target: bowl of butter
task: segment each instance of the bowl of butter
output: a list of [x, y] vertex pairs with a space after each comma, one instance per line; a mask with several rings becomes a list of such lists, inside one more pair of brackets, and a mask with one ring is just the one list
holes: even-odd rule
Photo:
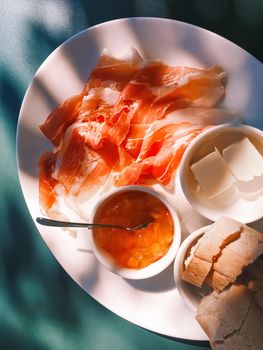
[[244, 223], [249, 223], [263, 218], [263, 132], [256, 128], [244, 124], [240, 125], [234, 125], [224, 124], [218, 126], [212, 127], [200, 134], [189, 146], [183, 157], [180, 167], [179, 174], [181, 187], [186, 198], [195, 210], [209, 219], [215, 221], [221, 216], [227, 216]]

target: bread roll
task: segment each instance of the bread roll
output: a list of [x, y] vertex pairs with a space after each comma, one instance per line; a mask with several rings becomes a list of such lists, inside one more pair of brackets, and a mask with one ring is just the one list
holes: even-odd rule
[[183, 279], [188, 282], [196, 286], [201, 288], [209, 273], [211, 269], [212, 265], [212, 263], [206, 261], [195, 256], [193, 256], [190, 260], [183, 273]]
[[[212, 265], [205, 281], [215, 290], [203, 298], [197, 310], [196, 319], [209, 337], [212, 348], [218, 350], [263, 350], [263, 344], [263, 234], [244, 225], [229, 221], [225, 218], [221, 218], [218, 223], [217, 221], [199, 242], [192, 253], [192, 258], [188, 265], [191, 273], [201, 273], [201, 280], [207, 272], [208, 268], [204, 271], [204, 261], [208, 264]], [[198, 281], [198, 275], [194, 277]], [[191, 265], [192, 260], [196, 263]]]
[[185, 269], [182, 276], [184, 280], [201, 288], [205, 284], [209, 285], [215, 290], [219, 292], [224, 290], [229, 284], [234, 282], [244, 269], [247, 266], [257, 259], [257, 257], [263, 254], [263, 234], [230, 218], [222, 217], [214, 223], [191, 250], [190, 255], [186, 258]]
[[[220, 285], [216, 283], [212, 287], [218, 291], [220, 291], [228, 286], [231, 281], [233, 283], [242, 272], [246, 266], [253, 263], [259, 256], [263, 254], [263, 234], [244, 225], [240, 237], [234, 241], [230, 243], [223, 249], [221, 254], [217, 260], [213, 265], [213, 273], [217, 275], [217, 278], [211, 277], [212, 280], [216, 280], [220, 281]], [[221, 282], [225, 278], [225, 283]], [[221, 273], [221, 280], [219, 277]]]
[[238, 280], [238, 282], [243, 284], [246, 285], [253, 294], [254, 300], [258, 306], [262, 311], [263, 313], [263, 257], [260, 257], [252, 264], [248, 266]]
[[209, 262], [215, 262], [223, 249], [227, 245], [231, 242], [237, 240], [240, 236], [242, 229], [242, 224], [230, 218], [222, 217], [216, 221], [204, 235], [202, 239], [199, 243], [194, 254], [198, 257]]
[[211, 270], [206, 280], [205, 279], [205, 283], [212, 287], [215, 291], [219, 292], [224, 290], [226, 286], [230, 284], [231, 283], [231, 279], [213, 270]]
[[219, 350], [262, 350], [263, 338], [262, 326], [263, 322], [263, 314], [261, 313], [253, 299], [253, 295], [246, 286], [240, 285], [233, 285], [229, 288], [221, 293], [213, 292], [202, 300], [197, 311], [196, 319], [209, 337], [213, 349]]
[[[221, 253], [222, 249], [228, 244], [239, 237], [243, 225], [234, 220], [226, 217], [222, 217], [214, 223], [204, 234], [192, 248], [189, 255], [185, 261], [185, 268], [181, 277], [186, 281], [199, 287], [202, 287], [204, 283], [209, 277], [213, 264]], [[218, 279], [214, 276], [211, 283], [215, 283]], [[220, 285], [219, 280], [216, 284]], [[221, 282], [222, 285], [227, 282]], [[223, 277], [224, 280], [227, 277]]]

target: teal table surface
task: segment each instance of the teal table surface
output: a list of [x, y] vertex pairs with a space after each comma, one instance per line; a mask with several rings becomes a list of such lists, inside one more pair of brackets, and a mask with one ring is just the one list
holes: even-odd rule
[[166, 350], [175, 349], [186, 350], [201, 349], [209, 349], [209, 343], [188, 342], [177, 339], [172, 339], [152, 333], [122, 319], [99, 304], [77, 286], [57, 262], [43, 241], [32, 221], [24, 201], [18, 180], [16, 165], [16, 130], [19, 111], [25, 91], [39, 66], [51, 52], [65, 40], [78, 32], [95, 24], [116, 18], [140, 16], [150, 16], [171, 18], [198, 25], [213, 31], [231, 40], [261, 60], [263, 56], [261, 35], [263, 31], [263, 0], [218, 1], [204, 0], [185, 1], [181, 0], [85, 0], [13, 0], [0, 0], [1, 95], [0, 114], [0, 228], [0, 350], [32, 349], [36, 350], [111, 349], [117, 350], [158, 349]]

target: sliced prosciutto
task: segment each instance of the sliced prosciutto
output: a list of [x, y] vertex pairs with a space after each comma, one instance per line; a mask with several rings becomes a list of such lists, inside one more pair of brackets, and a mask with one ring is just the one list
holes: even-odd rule
[[135, 162], [115, 176], [114, 182], [116, 186], [130, 185], [139, 183], [142, 184], [149, 179], [149, 175], [157, 181], [167, 186], [171, 181], [175, 172], [179, 165], [184, 152], [191, 140], [199, 134], [204, 129], [186, 122], [182, 123], [175, 123], [168, 118], [154, 123], [147, 131], [142, 143], [141, 150]]
[[58, 182], [52, 175], [54, 171], [57, 157], [56, 153], [46, 151], [41, 155], [39, 162], [39, 197], [41, 206], [47, 210], [55, 203], [56, 199], [56, 195], [55, 188]]
[[[130, 82], [126, 86], [120, 95], [119, 104], [124, 104], [128, 102], [133, 105], [133, 116], [131, 120], [130, 132], [127, 136], [125, 140], [126, 149], [134, 156], [138, 156], [139, 150], [146, 130], [154, 121], [162, 119], [172, 112], [184, 108], [196, 107], [209, 108], [215, 106], [224, 94], [224, 88], [222, 82], [225, 74], [220, 67], [216, 66], [204, 70], [187, 67], [171, 67], [159, 62], [149, 61], [145, 67], [138, 71]], [[136, 132], [138, 136], [133, 137]]]
[[134, 48], [126, 57], [116, 58], [106, 52], [102, 54], [79, 95], [71, 97], [57, 107], [39, 128], [54, 146], [54, 152], [44, 153], [39, 162], [40, 171], [39, 176], [40, 197], [43, 210], [49, 213], [54, 207], [58, 212], [59, 202], [62, 196], [68, 204], [85, 200], [105, 185], [118, 186], [133, 184], [151, 184], [157, 182], [165, 186], [172, 182], [184, 152], [188, 145], [198, 134], [211, 125], [230, 121], [238, 117], [215, 107], [224, 96], [224, 71], [218, 66], [207, 68], [177, 67], [169, 66], [160, 61], [152, 60], [144, 60]]
[[91, 73], [89, 78], [83, 89], [83, 92], [86, 96], [90, 91], [91, 89], [98, 88], [110, 88], [117, 91], [122, 91], [126, 85], [132, 78], [139, 68], [139, 64], [141, 64], [143, 60], [136, 50], [132, 48], [129, 52], [125, 53], [123, 58], [118, 58], [114, 57], [105, 49], [102, 54], [98, 60], [96, 66]]
[[53, 112], [49, 115], [47, 119], [40, 127], [41, 130], [47, 138], [51, 141], [54, 146], [58, 146], [63, 136], [67, 129], [71, 124], [75, 122], [78, 117], [79, 109], [80, 108], [83, 96], [81, 94], [79, 95], [73, 96], [69, 98], [59, 106], [55, 108]]
[[217, 103], [224, 94], [224, 88], [222, 84], [222, 80], [225, 74], [219, 66], [215, 66], [208, 69], [200, 69], [185, 67], [171, 67], [159, 62], [153, 62], [149, 61], [145, 67], [137, 71], [132, 80], [125, 87], [120, 96], [119, 104], [129, 102], [135, 104], [132, 123], [137, 124], [145, 123], [148, 124], [158, 119], [162, 119], [169, 113], [176, 110], [188, 107], [201, 107], [210, 108], [216, 105]]

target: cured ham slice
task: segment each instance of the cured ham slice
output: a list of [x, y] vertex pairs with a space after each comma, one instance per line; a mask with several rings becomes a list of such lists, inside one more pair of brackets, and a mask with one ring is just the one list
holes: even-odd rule
[[99, 182], [99, 177], [103, 175], [104, 181], [110, 174], [111, 170], [119, 160], [119, 154], [116, 146], [109, 144], [107, 148], [92, 147], [91, 141], [95, 142], [86, 126], [80, 124], [68, 131], [59, 153], [58, 154], [56, 169], [53, 176], [57, 179], [58, 182], [64, 186], [65, 192], [71, 195], [77, 195], [81, 189], [90, 187], [91, 185]]
[[144, 123], [140, 129], [140, 124], [135, 126], [131, 131], [126, 141], [125, 146], [132, 154], [137, 155], [136, 161], [129, 167], [115, 177], [115, 185], [119, 186], [124, 185], [130, 185], [138, 183], [144, 183], [144, 176], [147, 180], [149, 174], [164, 185], [169, 184], [180, 162], [185, 150], [190, 142], [210, 125], [220, 124], [229, 121], [240, 120], [240, 116], [236, 112], [216, 108], [210, 109], [205, 109], [200, 108], [187, 108], [176, 111], [166, 116], [166, 118], [156, 121], [146, 128]]
[[222, 80], [225, 75], [221, 68], [217, 66], [202, 70], [188, 67], [171, 67], [159, 62], [155, 62], [149, 61], [145, 67], [137, 71], [132, 80], [126, 86], [121, 94], [119, 103], [124, 103], [127, 101], [137, 103], [132, 121], [135, 124], [145, 123], [148, 124], [156, 120], [161, 119], [174, 110], [189, 107], [201, 107], [210, 108], [216, 105], [217, 103], [224, 94], [224, 88], [222, 84]]
[[106, 182], [116, 185], [142, 184], [158, 182], [166, 186], [171, 182], [179, 165], [184, 152], [190, 142], [201, 132], [211, 125], [233, 120], [235, 116], [214, 107], [224, 95], [224, 81], [225, 74], [219, 66], [202, 69], [189, 67], [173, 67], [156, 60], [144, 60], [134, 48], [125, 56], [117, 58], [104, 50], [80, 94], [71, 97], [54, 109], [40, 128], [46, 137], [50, 140], [54, 147], [54, 153], [44, 153], [40, 160], [39, 184], [40, 190], [40, 200], [44, 210], [49, 210], [62, 195], [67, 203], [74, 197], [77, 201], [87, 197], [85, 193], [93, 193]]
[[48, 117], [47, 119], [40, 127], [41, 130], [48, 139], [52, 142], [54, 146], [58, 146], [63, 136], [67, 129], [72, 123], [76, 121], [83, 96], [81, 94], [79, 95], [73, 96], [69, 98], [63, 103], [58, 106]]
[[125, 86], [136, 72], [138, 70], [139, 64], [143, 61], [142, 58], [135, 49], [132, 48], [129, 52], [124, 53], [123, 57], [118, 58], [114, 57], [106, 50], [104, 50], [97, 63], [96, 66], [91, 73], [89, 79], [85, 85], [83, 91], [86, 96], [92, 88], [96, 88], [100, 87], [105, 88], [111, 88], [118, 91], [122, 91]]
[[149, 128], [150, 124], [135, 124], [131, 123], [130, 125], [129, 132], [126, 137], [123, 143], [125, 148], [132, 156], [136, 158], [138, 156], [145, 134], [146, 130]]
[[[202, 107], [199, 109], [209, 108], [215, 106], [224, 94], [224, 89], [222, 81], [225, 75], [221, 68], [217, 66], [203, 70], [187, 67], [171, 67], [159, 62], [149, 61], [145, 67], [137, 71], [132, 80], [126, 86], [120, 95], [119, 104], [124, 104], [128, 101], [133, 107], [133, 116], [131, 120], [131, 127], [136, 124], [136, 131], [139, 135], [136, 140], [133, 135], [135, 131], [131, 132], [132, 136], [128, 134], [125, 142], [127, 149], [133, 156], [137, 156], [146, 130], [146, 125], [150, 126], [154, 121], [162, 119], [176, 110], [191, 109], [195, 116], [193, 107]], [[138, 125], [142, 125], [141, 129]]]
[[184, 152], [191, 140], [199, 134], [203, 129], [195, 127], [188, 123], [180, 123], [182, 124], [172, 123], [168, 118], [159, 122], [155, 122], [147, 131], [141, 146], [141, 150], [136, 161], [115, 177], [115, 185], [119, 186], [126, 185], [130, 185], [138, 183], [143, 183], [143, 177], [150, 174], [155, 179], [165, 185], [169, 185], [176, 170], [179, 165]]
[[57, 155], [51, 152], [45, 151], [42, 155], [39, 161], [39, 194], [40, 202], [41, 206], [48, 210], [54, 203], [56, 199], [55, 187], [59, 182], [51, 175], [54, 171]]

